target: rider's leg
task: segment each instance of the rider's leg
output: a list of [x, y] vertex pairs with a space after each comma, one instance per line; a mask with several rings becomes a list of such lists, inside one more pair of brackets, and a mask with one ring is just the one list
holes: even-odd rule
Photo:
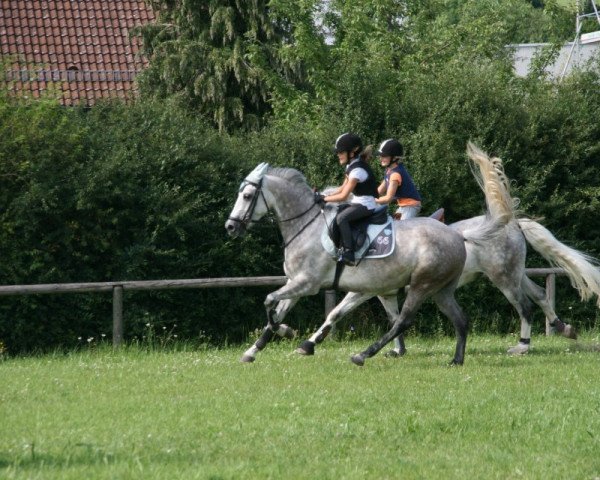
[[354, 252], [350, 222], [362, 219], [372, 214], [372, 211], [360, 204], [352, 204], [337, 215], [336, 222], [339, 228], [343, 248], [343, 252], [341, 260], [348, 265], [354, 265]]

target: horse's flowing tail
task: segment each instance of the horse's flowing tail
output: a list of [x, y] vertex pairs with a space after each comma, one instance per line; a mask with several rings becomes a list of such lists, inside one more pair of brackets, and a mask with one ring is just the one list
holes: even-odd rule
[[471, 161], [477, 166], [478, 170], [471, 165], [472, 172], [485, 195], [487, 210], [485, 218], [478, 224], [462, 232], [465, 239], [474, 243], [483, 243], [488, 241], [497, 234], [500, 229], [516, 218], [518, 200], [511, 197], [509, 182], [505, 174], [501, 158], [491, 158], [484, 152], [472, 143], [468, 141], [467, 148], [467, 153]]
[[511, 197], [509, 180], [505, 174], [501, 159], [497, 158], [491, 158], [484, 152], [471, 142], [467, 143], [467, 153], [471, 161], [479, 167], [479, 171], [473, 168], [472, 171], [476, 179], [484, 193], [489, 214], [496, 222], [505, 225], [516, 217], [517, 208], [519, 201]]
[[552, 233], [540, 224], [532, 220], [522, 218], [517, 220], [528, 243], [550, 263], [555, 266], [563, 268], [567, 274], [574, 288], [578, 290], [582, 300], [589, 300], [593, 295], [597, 296], [596, 304], [600, 308], [600, 270], [598, 266], [598, 260], [573, 248], [566, 246], [555, 238]]

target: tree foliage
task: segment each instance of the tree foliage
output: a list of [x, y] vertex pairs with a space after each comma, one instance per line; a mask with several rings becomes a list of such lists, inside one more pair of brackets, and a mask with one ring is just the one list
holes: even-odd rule
[[140, 82], [143, 93], [160, 97], [175, 96], [185, 105], [202, 113], [222, 131], [241, 126], [251, 128], [261, 125], [261, 117], [271, 110], [270, 101], [275, 93], [287, 90], [288, 86], [301, 87], [305, 76], [303, 65], [286, 47], [293, 45], [295, 32], [305, 36], [311, 32], [293, 28], [291, 22], [298, 21], [303, 13], [302, 2], [287, 10], [291, 17], [279, 17], [277, 5], [265, 0], [246, 2], [235, 0], [222, 1], [210, 0], [153, 0], [149, 2], [158, 15], [157, 23], [141, 27], [145, 54], [150, 58], [150, 66]]

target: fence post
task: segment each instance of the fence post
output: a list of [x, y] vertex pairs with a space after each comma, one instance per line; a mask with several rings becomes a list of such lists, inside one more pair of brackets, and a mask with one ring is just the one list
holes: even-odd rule
[[[547, 275], [546, 280], [546, 299], [553, 311], [555, 307], [555, 281], [556, 275], [553, 273]], [[551, 335], [552, 331], [550, 326], [550, 322], [554, 321], [554, 318], [550, 319], [551, 318], [546, 317], [546, 336]]]
[[122, 342], [123, 338], [123, 287], [119, 285], [113, 288], [113, 347], [115, 348], [119, 347]]

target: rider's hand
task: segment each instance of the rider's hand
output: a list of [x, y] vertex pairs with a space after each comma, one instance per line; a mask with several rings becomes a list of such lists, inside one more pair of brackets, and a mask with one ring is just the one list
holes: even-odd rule
[[325, 205], [325, 196], [319, 192], [314, 192], [314, 199], [315, 203], [322, 207], [323, 206]]

